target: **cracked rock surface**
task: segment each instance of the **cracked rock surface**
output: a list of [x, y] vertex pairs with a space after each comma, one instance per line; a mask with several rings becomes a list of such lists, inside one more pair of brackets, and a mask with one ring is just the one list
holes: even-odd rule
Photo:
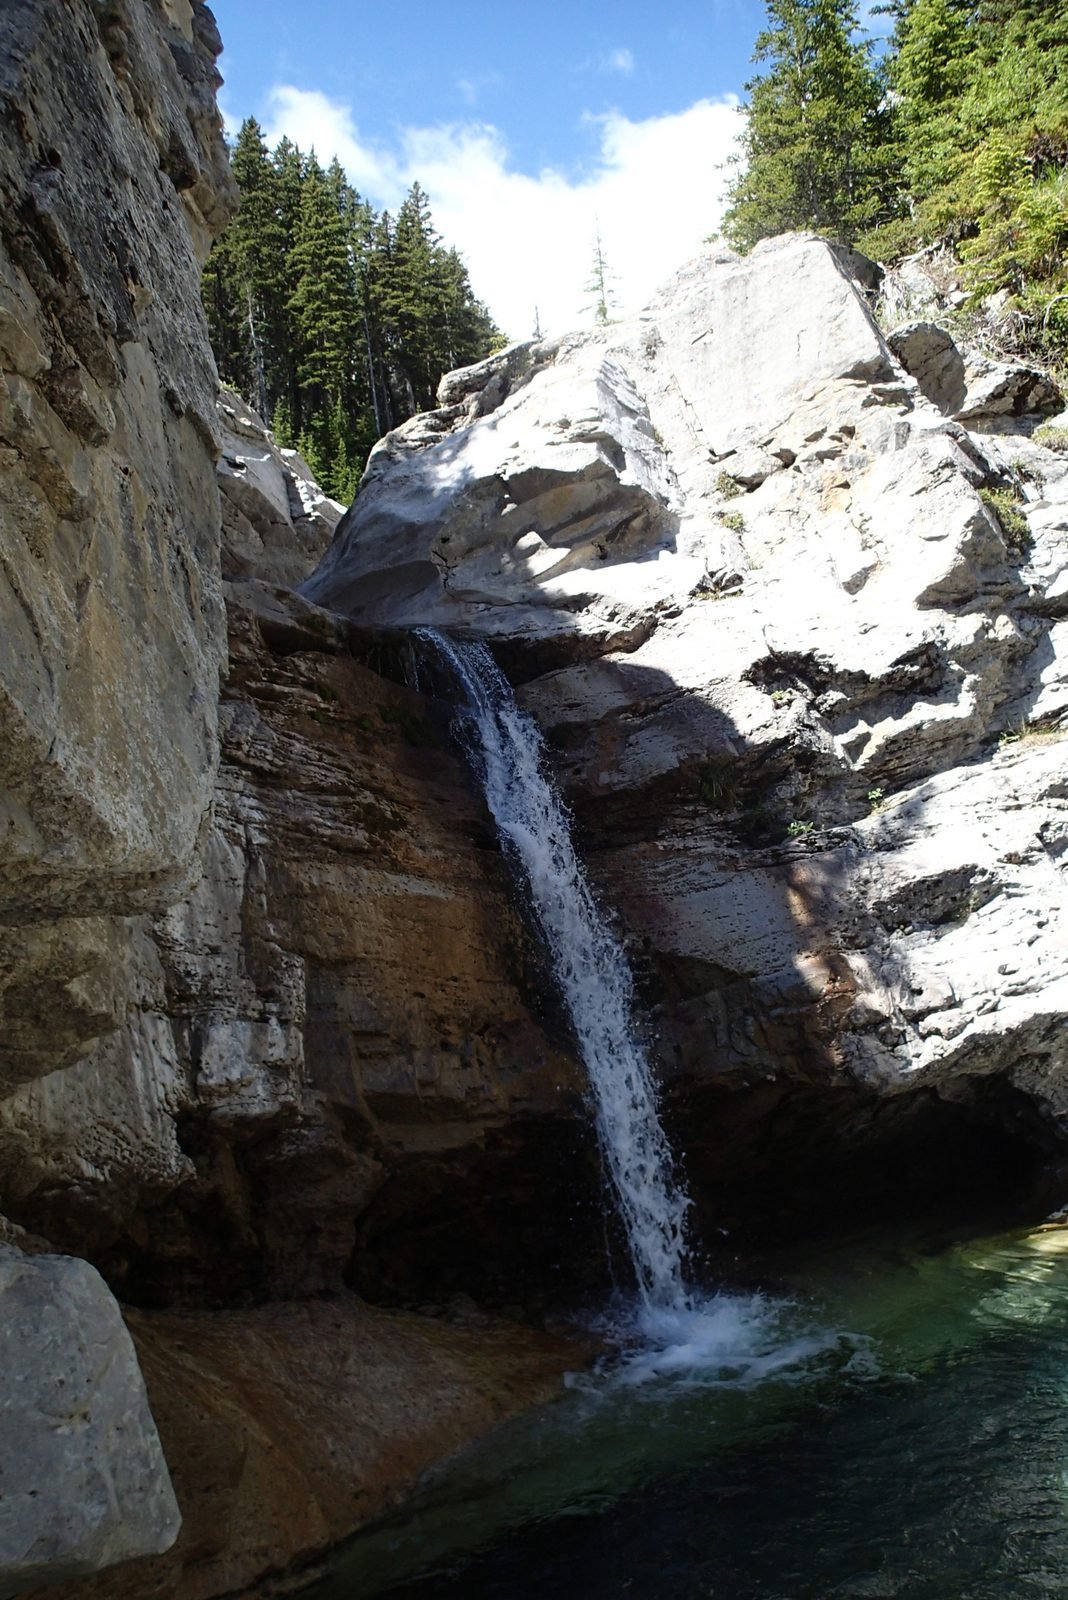
[[669, 1079], [852, 1081], [890, 1095], [922, 1084], [964, 1099], [989, 1074], [1011, 1080], [1056, 1120], [1066, 1111], [1064, 878], [1068, 780], [1068, 461], [1030, 436], [1063, 401], [1047, 376], [964, 353], [935, 321], [914, 321], [884, 341], [850, 265], [822, 240], [790, 235], [740, 258], [707, 256], [688, 267], [640, 317], [592, 335], [520, 348], [444, 381], [440, 409], [378, 445], [362, 492], [304, 593], [367, 622], [427, 622], [488, 638], [523, 685], [519, 697], [544, 728], [606, 899], [619, 910], [639, 957]]

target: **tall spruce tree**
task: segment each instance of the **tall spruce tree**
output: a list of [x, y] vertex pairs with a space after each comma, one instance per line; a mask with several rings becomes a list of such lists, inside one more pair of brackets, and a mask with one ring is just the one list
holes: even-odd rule
[[295, 286], [287, 304], [296, 336], [297, 376], [303, 437], [314, 467], [330, 493], [347, 489], [356, 439], [366, 431], [357, 339], [359, 321], [355, 279], [349, 245], [349, 234], [337, 172], [326, 174], [313, 155], [308, 162], [302, 184], [299, 213], [289, 263]]
[[760, 239], [790, 229], [813, 229], [852, 243], [858, 231], [890, 215], [894, 206], [887, 159], [888, 126], [883, 86], [867, 45], [854, 39], [858, 21], [852, 0], [766, 0], [768, 26], [758, 35], [752, 60], [765, 69], [745, 86], [750, 99], [742, 143], [743, 170], [732, 187], [723, 232], [736, 247], [748, 249]]

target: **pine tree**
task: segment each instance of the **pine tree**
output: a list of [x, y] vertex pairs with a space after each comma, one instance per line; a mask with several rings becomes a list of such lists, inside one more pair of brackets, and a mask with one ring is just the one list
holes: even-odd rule
[[297, 379], [305, 430], [314, 441], [318, 461], [325, 464], [325, 486], [332, 490], [335, 466], [342, 455], [349, 464], [356, 436], [365, 431], [361, 414], [363, 394], [357, 337], [359, 311], [347, 223], [340, 204], [336, 178], [332, 181], [312, 155], [308, 161], [302, 185], [299, 216], [289, 262], [295, 285], [289, 301], [297, 352]]
[[897, 23], [890, 74], [897, 101], [895, 122], [900, 148], [903, 181], [910, 196], [925, 196], [951, 181], [960, 168], [960, 107], [977, 71], [976, 41], [969, 23], [969, 7], [956, 0], [913, 0]]
[[1068, 18], [1063, 7], [1044, 0], [908, 0], [898, 16], [890, 65], [905, 182], [910, 198], [913, 242], [940, 241], [956, 244], [971, 288], [979, 297], [1004, 288], [1012, 291], [1025, 344], [1068, 347], [1068, 306], [1058, 298], [1068, 287]]
[[237, 281], [243, 334], [247, 353], [248, 391], [258, 409], [264, 413], [268, 404], [269, 380], [278, 357], [278, 341], [285, 305], [284, 263], [286, 238], [279, 212], [275, 175], [259, 125], [253, 117], [242, 124], [231, 161], [240, 192], [240, 205], [229, 243]]
[[859, 230], [893, 214], [894, 200], [887, 159], [888, 124], [880, 75], [871, 63], [869, 47], [852, 39], [858, 23], [852, 0], [766, 0], [768, 27], [758, 35], [752, 60], [766, 69], [746, 85], [749, 102], [743, 149], [744, 169], [732, 188], [723, 233], [739, 248], [748, 249], [761, 238], [792, 229], [815, 229], [851, 243]]
[[243, 199], [236, 219], [210, 255], [203, 278], [203, 294], [220, 374], [270, 417], [279, 443], [300, 448], [327, 491], [344, 500], [354, 494], [361, 462], [375, 439], [419, 409], [433, 404], [439, 378], [445, 369], [479, 360], [503, 341], [486, 309], [473, 295], [466, 268], [457, 251], [445, 247], [433, 227], [427, 196], [416, 183], [393, 223], [387, 213], [379, 217], [350, 185], [336, 157], [327, 169], [284, 139], [269, 157], [258, 125], [250, 118], [243, 126], [232, 156]]
[[612, 319], [611, 313], [617, 308], [613, 288], [614, 277], [609, 270], [598, 225], [595, 231], [594, 246], [590, 278], [585, 286], [586, 292], [593, 297], [589, 307], [597, 325], [607, 325]]

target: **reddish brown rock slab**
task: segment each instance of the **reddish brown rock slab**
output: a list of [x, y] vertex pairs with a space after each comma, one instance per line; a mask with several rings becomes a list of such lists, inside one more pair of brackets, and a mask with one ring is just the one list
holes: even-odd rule
[[91, 1578], [38, 1591], [39, 1600], [200, 1600], [249, 1590], [274, 1575], [307, 1561], [397, 1504], [422, 1472], [515, 1413], [554, 1395], [566, 1370], [586, 1358], [573, 1343], [512, 1324], [485, 1321], [463, 1326], [413, 1314], [381, 1311], [349, 1296], [327, 1301], [270, 1304], [253, 1310], [218, 1313], [127, 1313], [183, 1516], [182, 1533], [167, 1555], [127, 1563]]

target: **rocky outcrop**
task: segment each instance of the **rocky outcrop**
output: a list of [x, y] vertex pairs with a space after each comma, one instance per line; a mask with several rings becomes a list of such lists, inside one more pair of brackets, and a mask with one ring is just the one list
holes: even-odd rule
[[279, 447], [267, 427], [235, 392], [224, 389], [219, 396], [218, 411], [222, 434], [217, 476], [222, 498], [223, 572], [230, 579], [258, 578], [274, 584], [295, 586], [305, 579], [327, 549], [344, 507], [325, 496], [299, 452]]
[[304, 593], [364, 621], [429, 622], [487, 636], [524, 687], [521, 697], [548, 735], [604, 894], [623, 915], [657, 1019], [664, 1070], [682, 1098], [703, 1082], [867, 1087], [882, 1097], [927, 1086], [945, 1100], [971, 1101], [995, 1078], [1041, 1107], [1051, 1129], [1065, 1104], [1066, 964], [1058, 929], [1064, 895], [1068, 678], [1061, 619], [1068, 558], [1068, 490], [1063, 459], [1029, 439], [1040, 414], [1063, 402], [1047, 376], [961, 355], [946, 331], [918, 322], [885, 341], [839, 258], [822, 241], [795, 237], [761, 246], [744, 260], [709, 257], [691, 266], [640, 318], [601, 333], [518, 350], [445, 383], [442, 410], [387, 438], [373, 454], [366, 485]]
[[[61, 6], [22, 0], [0, 16], [0, 102], [9, 136], [0, 148], [0, 638], [0, 1097], [45, 1080], [123, 1020], [132, 978], [131, 919], [161, 910], [179, 895], [195, 862], [216, 774], [218, 681], [225, 654], [215, 462], [215, 372], [198, 299], [199, 262], [232, 208], [233, 191], [215, 103], [217, 30], [201, 0], [78, 0]], [[4, 1592], [166, 1547], [177, 1531], [178, 1517], [130, 1342], [106, 1286], [84, 1262], [29, 1260], [5, 1250], [0, 1286], [0, 1324], [8, 1340], [0, 1405]]]
[[[426, 1254], [425, 1295], [466, 1287], [458, 1261], [441, 1260], [436, 1279], [430, 1235], [434, 1198], [455, 1182], [457, 1207], [468, 1167], [499, 1168], [578, 1083], [547, 1008], [531, 997], [536, 966], [489, 828], [463, 767], [421, 697], [356, 660], [343, 624], [254, 583], [231, 588], [231, 670], [222, 705], [223, 760], [201, 876], [188, 896], [156, 922], [141, 919], [133, 930], [136, 987], [123, 1023], [79, 1063], [28, 1085], [0, 1105], [0, 1187], [8, 1213], [68, 1248], [90, 1249], [113, 1283], [137, 1301], [227, 1302], [336, 1289], [353, 1270], [363, 1287], [416, 1280], [405, 1258]], [[506, 1210], [468, 1223], [467, 1262], [488, 1275], [506, 1268], [518, 1228], [546, 1229], [546, 1219], [510, 1220]], [[378, 1212], [393, 1234], [413, 1209], [422, 1221], [385, 1252], [367, 1235]]]
[[639, 319], [603, 336], [580, 336], [519, 348], [443, 383], [444, 409], [389, 434], [372, 452], [361, 490], [323, 561], [302, 590], [309, 598], [360, 620], [464, 626], [524, 642], [559, 640], [560, 654], [632, 646], [707, 576], [737, 566], [742, 554], [726, 503], [737, 487], [733, 467], [759, 483], [802, 456], [816, 457], [827, 432], [827, 386], [839, 381], [856, 393], [895, 378], [892, 360], [861, 297], [851, 289], [832, 251], [794, 239], [772, 254], [762, 246], [747, 263], [733, 258], [697, 262]]
[[0, 364], [0, 441], [5, 467], [0, 598], [4, 651], [0, 667], [0, 750], [4, 842], [0, 857], [0, 921], [18, 930], [5, 938], [0, 977], [7, 1017], [0, 1080], [7, 1087], [72, 1058], [122, 1010], [124, 932], [113, 919], [167, 904], [178, 892], [191, 865], [212, 792], [217, 754], [216, 707], [225, 640], [219, 569], [214, 367], [198, 299], [198, 258], [229, 211], [232, 192], [214, 99], [218, 38], [209, 12], [199, 3], [92, 6], [27, 4], [5, 10], [1, 33], [5, 121], [19, 131], [0, 155]]
[[214, 482], [214, 371], [197, 297], [196, 239], [225, 216], [231, 192], [213, 99], [218, 40], [206, 8], [183, 1], [170, 17], [156, 5], [51, 7], [26, 3], [4, 12], [4, 116], [21, 134], [5, 144], [1, 170], [4, 395], [0, 434], [5, 453], [2, 723], [5, 821], [0, 891], [7, 921], [126, 912], [166, 902], [188, 868], [210, 796], [215, 764], [215, 707], [224, 640], [218, 569], [218, 500]]
[[175, 1465], [175, 1485], [183, 1516], [182, 1533], [171, 1551], [60, 1588], [65, 1600], [202, 1600], [249, 1589], [276, 1594], [293, 1592], [294, 1579], [269, 1582], [286, 1568], [309, 1561], [358, 1525], [392, 1508], [421, 1472], [519, 1409], [555, 1394], [563, 1371], [584, 1354], [575, 1344], [470, 1314], [453, 1322], [375, 1310], [348, 1296], [333, 1300], [266, 1306], [251, 1312], [128, 1314], [167, 1456]]

